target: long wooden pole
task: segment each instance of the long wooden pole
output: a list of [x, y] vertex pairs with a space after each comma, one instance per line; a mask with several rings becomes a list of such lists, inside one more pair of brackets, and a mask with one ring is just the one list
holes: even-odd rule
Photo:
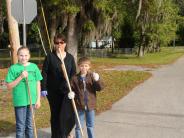
[[35, 118], [32, 105], [32, 98], [30, 93], [29, 82], [28, 84], [28, 79], [26, 76], [25, 80], [26, 78], [26, 82], [28, 93], [28, 95], [30, 103], [30, 107], [32, 118], [33, 129], [34, 133], [34, 137], [37, 138], [37, 133], [35, 121]]
[[44, 21], [44, 23], [45, 27], [48, 40], [50, 49], [51, 53], [52, 51], [51, 41], [49, 35], [46, 21], [43, 7], [42, 2], [41, 0], [40, 1], [41, 7], [41, 11]]
[[45, 48], [42, 37], [39, 27], [37, 25], [37, 30], [38, 30], [41, 42], [42, 46], [43, 49], [46, 56], [47, 56], [47, 52], [46, 52]]
[[[73, 92], [72, 91], [69, 80], [65, 65], [61, 52], [60, 48], [59, 50], [60, 58], [62, 62], [62, 69], [64, 73], [65, 78], [67, 82], [69, 88], [69, 92]], [[79, 118], [78, 113], [76, 107], [76, 105], [74, 99], [70, 99], [72, 100], [72, 104], [74, 109], [75, 115], [76, 115], [80, 130], [82, 137], [84, 136], [83, 132]]]

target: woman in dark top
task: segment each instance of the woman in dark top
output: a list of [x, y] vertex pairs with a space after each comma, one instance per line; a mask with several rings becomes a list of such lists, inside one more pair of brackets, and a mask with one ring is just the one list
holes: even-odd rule
[[[62, 63], [60, 59], [61, 55], [64, 60], [64, 61], [69, 79], [71, 79], [72, 76], [76, 74], [76, 67], [75, 63], [74, 58], [70, 53], [66, 52], [66, 41], [65, 37], [61, 34], [57, 34], [54, 38], [54, 50], [47, 55], [44, 61], [43, 67], [42, 70], [43, 79], [41, 83], [42, 93], [43, 95], [47, 93], [47, 98], [49, 103], [51, 114], [51, 137], [54, 138], [64, 138], [68, 136], [75, 123], [75, 120], [73, 116], [73, 109], [71, 103], [72, 102], [68, 99], [67, 94], [69, 90], [67, 84], [61, 65]], [[59, 51], [60, 48], [60, 53]]]

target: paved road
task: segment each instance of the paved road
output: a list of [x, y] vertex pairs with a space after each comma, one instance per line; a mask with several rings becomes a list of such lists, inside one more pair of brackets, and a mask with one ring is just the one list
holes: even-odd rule
[[[177, 61], [173, 64], [164, 66], [161, 68], [152, 71], [153, 77], [133, 89], [131, 93], [113, 105], [112, 109], [101, 114], [96, 117], [96, 123], [95, 128], [96, 138], [184, 138], [184, 56]], [[50, 137], [50, 129], [43, 129], [39, 131], [39, 137], [44, 138]]]

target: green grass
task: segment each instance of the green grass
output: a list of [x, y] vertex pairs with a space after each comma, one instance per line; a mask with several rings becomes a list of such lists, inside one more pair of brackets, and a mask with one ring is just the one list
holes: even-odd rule
[[110, 65], [108, 66], [115, 65], [140, 65], [144, 66], [155, 67], [160, 65], [167, 64], [174, 62], [177, 59], [183, 55], [184, 55], [184, 48], [180, 48], [166, 47], [168, 48], [163, 48], [162, 47], [161, 52], [155, 53], [151, 53], [147, 54], [143, 57], [138, 58], [136, 55], [117, 55], [116, 57], [112, 58], [92, 58], [93, 63], [99, 65], [103, 66], [104, 65]]
[[[183, 55], [184, 51], [184, 49], [165, 48], [159, 53], [153, 54], [149, 54], [142, 58], [137, 58], [136, 56], [124, 55], [120, 55], [119, 54], [117, 58], [92, 58], [93, 65], [93, 69], [101, 75], [103, 79], [105, 84], [105, 88], [102, 92], [98, 92], [97, 95], [97, 113], [100, 113], [111, 108], [112, 104], [126, 95], [130, 92], [130, 90], [140, 83], [141, 83], [147, 79], [151, 76], [151, 74], [146, 72], [123, 71], [105, 71], [102, 69], [109, 67], [126, 64], [131, 65], [152, 66], [154, 67], [162, 64], [166, 64], [171, 63]], [[15, 131], [15, 123], [14, 110], [12, 104], [11, 92], [0, 92], [0, 135], [5, 135], [11, 132]], [[42, 105], [40, 109], [36, 111], [36, 120], [37, 128], [49, 127], [50, 113], [48, 103], [46, 99], [43, 98], [41, 99]], [[3, 79], [7, 73], [7, 69], [2, 69], [4, 70], [0, 70], [0, 79]]]

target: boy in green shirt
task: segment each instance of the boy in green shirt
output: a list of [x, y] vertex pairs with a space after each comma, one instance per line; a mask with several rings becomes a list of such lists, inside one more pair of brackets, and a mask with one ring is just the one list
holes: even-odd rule
[[[11, 89], [12, 87], [13, 100], [13, 104], [15, 109], [16, 127], [16, 138], [23, 138], [26, 134], [26, 137], [30, 138], [34, 137], [33, 133], [32, 120], [32, 116], [30, 106], [30, 100], [32, 101], [31, 102], [37, 110], [40, 106], [40, 80], [42, 80], [42, 77], [40, 71], [37, 66], [36, 64], [28, 62], [30, 58], [30, 53], [28, 48], [26, 47], [22, 47], [20, 48], [19, 48], [17, 53], [18, 59], [18, 63], [11, 66], [8, 71], [6, 78], [7, 87]], [[28, 90], [29, 88], [30, 96], [32, 98], [29, 98]]]

